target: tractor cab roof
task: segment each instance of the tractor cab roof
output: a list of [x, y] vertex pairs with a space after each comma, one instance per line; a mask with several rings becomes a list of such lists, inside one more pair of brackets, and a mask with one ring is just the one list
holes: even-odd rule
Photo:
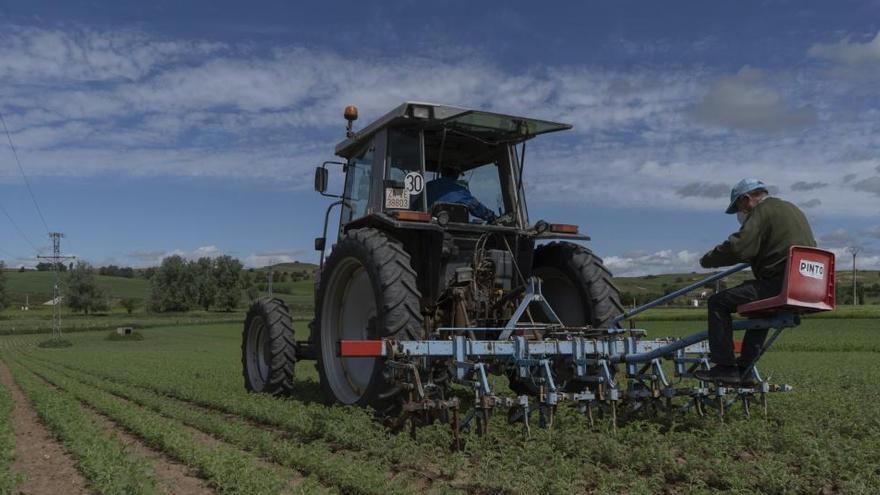
[[489, 144], [518, 143], [527, 140], [540, 134], [570, 129], [572, 125], [542, 120], [520, 117], [452, 106], [420, 102], [405, 102], [338, 144], [336, 148], [336, 155], [349, 159], [379, 130], [390, 127], [404, 127], [441, 130], [445, 129], [457, 131]]

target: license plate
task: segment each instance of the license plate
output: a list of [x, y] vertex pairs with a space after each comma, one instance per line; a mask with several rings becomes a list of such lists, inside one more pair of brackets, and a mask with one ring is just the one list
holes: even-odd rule
[[385, 209], [409, 209], [410, 205], [409, 195], [405, 188], [385, 188]]

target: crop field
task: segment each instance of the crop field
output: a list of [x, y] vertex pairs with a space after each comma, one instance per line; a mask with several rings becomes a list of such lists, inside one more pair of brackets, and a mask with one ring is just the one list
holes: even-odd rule
[[[725, 422], [692, 414], [629, 422], [615, 431], [601, 421], [594, 427], [572, 409], [562, 408], [552, 430], [532, 429], [532, 439], [524, 439], [520, 425], [508, 425], [502, 413], [494, 416], [487, 437], [468, 436], [464, 452], [452, 452], [450, 430], [438, 425], [419, 430], [416, 440], [387, 432], [366, 410], [322, 404], [312, 362], [298, 363], [296, 397], [278, 398], [245, 393], [240, 372], [240, 325], [218, 324], [143, 329], [144, 341], [108, 341], [106, 332], [71, 333], [72, 348], [44, 349], [35, 346], [45, 335], [0, 336], [0, 492], [9, 492], [16, 483], [26, 493], [52, 493], [53, 486], [67, 493], [504, 493], [681, 493], [726, 491], [744, 493], [878, 493], [880, 489], [880, 366], [880, 319], [814, 320], [788, 332], [762, 363], [775, 382], [794, 384], [793, 393], [771, 395], [768, 420], [756, 414], [749, 421], [735, 412]], [[699, 321], [640, 322], [655, 335], [673, 335], [699, 330]], [[50, 460], [33, 459], [35, 445], [57, 452]]]

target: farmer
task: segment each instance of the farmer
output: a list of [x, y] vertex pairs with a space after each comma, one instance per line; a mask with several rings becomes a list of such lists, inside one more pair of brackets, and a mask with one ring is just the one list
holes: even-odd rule
[[741, 227], [736, 233], [704, 255], [699, 262], [703, 268], [723, 267], [745, 262], [750, 264], [755, 279], [712, 295], [708, 301], [708, 327], [711, 361], [716, 365], [709, 370], [700, 370], [694, 373], [698, 379], [732, 384], [751, 383], [751, 378], [744, 375], [759, 354], [767, 334], [767, 329], [746, 331], [739, 360], [735, 357], [731, 314], [742, 304], [780, 294], [789, 250], [792, 245], [816, 246], [812, 231], [804, 214], [792, 203], [770, 196], [766, 185], [760, 180], [749, 178], [740, 181], [732, 189], [727, 214], [736, 214]]
[[427, 201], [430, 206], [438, 202], [459, 204], [464, 205], [473, 216], [489, 222], [496, 218], [495, 214], [472, 195], [468, 188], [462, 185], [457, 182], [461, 172], [453, 167], [445, 166], [441, 168], [441, 177], [428, 182], [426, 186], [427, 192]]

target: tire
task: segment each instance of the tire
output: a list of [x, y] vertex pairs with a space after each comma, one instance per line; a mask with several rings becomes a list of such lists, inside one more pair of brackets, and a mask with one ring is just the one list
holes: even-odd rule
[[[595, 256], [590, 250], [579, 245], [567, 242], [553, 242], [536, 248], [534, 255], [532, 274], [542, 279], [542, 293], [564, 325], [571, 327], [591, 326], [595, 328], [609, 327], [612, 319], [624, 312], [617, 287], [611, 281], [612, 276], [599, 257]], [[571, 392], [579, 391], [586, 387], [586, 383], [574, 381], [569, 378], [570, 374], [566, 369], [556, 369], [555, 373], [557, 382], [563, 390]], [[537, 386], [518, 380], [514, 373], [509, 373], [510, 389], [519, 395], [537, 393]]]
[[591, 326], [595, 328], [609, 327], [612, 319], [624, 312], [620, 299], [619, 291], [612, 281], [612, 276], [601, 260], [585, 247], [567, 242], [553, 242], [539, 247], [535, 250], [532, 273], [542, 279], [543, 294], [559, 317], [566, 326]]
[[242, 335], [242, 368], [245, 387], [248, 391], [278, 395], [288, 395], [292, 390], [296, 358], [293, 331], [288, 307], [282, 300], [274, 298], [260, 298], [252, 304], [247, 314]]
[[385, 380], [383, 360], [370, 358], [341, 358], [337, 354], [339, 340], [348, 340], [392, 338], [399, 340], [424, 339], [423, 322], [419, 301], [421, 296], [416, 284], [416, 273], [410, 262], [410, 257], [401, 244], [376, 229], [365, 228], [350, 231], [340, 239], [327, 260], [321, 278], [312, 339], [317, 348], [316, 367], [319, 374], [322, 391], [329, 402], [373, 407], [380, 415], [394, 415], [399, 405], [399, 389]]

